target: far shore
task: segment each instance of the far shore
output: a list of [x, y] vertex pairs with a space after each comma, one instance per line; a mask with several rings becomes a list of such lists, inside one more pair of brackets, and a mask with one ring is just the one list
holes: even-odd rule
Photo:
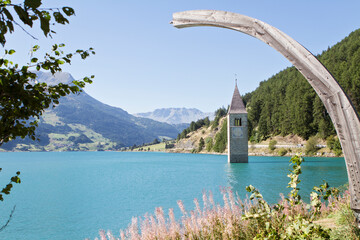
[[[294, 155], [298, 155], [306, 157], [343, 157], [343, 155], [337, 156], [332, 152], [328, 149], [323, 149], [321, 152], [321, 148], [315, 155], [307, 155], [305, 154], [305, 150], [304, 148], [300, 148], [295, 151], [290, 151], [283, 155], [278, 154], [278, 151], [274, 150], [275, 151], [271, 151], [267, 148], [256, 148], [256, 151], [252, 151], [251, 147], [249, 147], [249, 150], [248, 155], [251, 156], [279, 156], [290, 157]], [[200, 151], [202, 152], [192, 152], [192, 149], [169, 149], [162, 152], [173, 153], [181, 153], [202, 154], [223, 155], [227, 155], [227, 152], [222, 153], [214, 152]], [[150, 151], [153, 152], [157, 152], [155, 151]]]

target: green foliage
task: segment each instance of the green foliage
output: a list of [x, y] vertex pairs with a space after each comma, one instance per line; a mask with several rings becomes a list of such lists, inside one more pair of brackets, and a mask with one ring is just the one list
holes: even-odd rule
[[215, 111], [215, 117], [213, 121], [212, 120], [211, 128], [214, 129], [219, 125], [219, 122], [222, 117], [226, 116], [227, 112], [225, 108], [223, 107], [220, 108]]
[[283, 156], [287, 154], [288, 152], [288, 150], [284, 148], [280, 148], [278, 151], [278, 154], [281, 156]]
[[198, 152], [201, 152], [205, 145], [205, 142], [203, 138], [201, 137], [199, 141], [198, 150]]
[[308, 155], [313, 155], [317, 152], [319, 148], [317, 147], [318, 141], [317, 137], [313, 136], [309, 138], [305, 146], [305, 154]]
[[34, 23], [39, 22], [41, 31], [43, 32], [45, 36], [51, 36], [55, 31], [51, 28], [56, 24], [65, 24], [69, 23], [67, 17], [75, 15], [74, 9], [70, 7], [56, 8], [39, 8], [42, 4], [41, 0], [25, 0], [23, 4], [13, 4], [11, 0], [0, 0], [0, 25], [1, 30], [0, 37], [0, 43], [4, 46], [6, 42], [6, 34], [14, 32], [14, 24], [19, 25], [17, 19], [15, 19], [11, 11], [14, 10], [18, 19], [25, 25], [32, 27]]
[[330, 188], [329, 184], [324, 180], [324, 183], [319, 186], [314, 186], [313, 189], [316, 192], [311, 192], [310, 196], [311, 200], [311, 205], [313, 208], [313, 213], [312, 218], [313, 218], [320, 214], [321, 211], [322, 199], [326, 201], [331, 196], [333, 196], [337, 198], [339, 195], [339, 189], [335, 188]]
[[210, 126], [210, 122], [209, 117], [205, 117], [207, 118], [204, 118], [203, 122], [205, 127], [209, 127]]
[[[9, 195], [13, 186], [13, 183], [18, 184], [22, 183], [21, 182], [20, 177], [19, 179], [20, 172], [18, 171], [15, 176], [11, 177], [10, 182], [1, 190], [0, 197], [0, 201], [4, 201], [3, 194], [8, 195]], [[2, 168], [0, 168], [0, 173], [2, 170]]]
[[[248, 117], [249, 123], [249, 139], [256, 142], [259, 139], [265, 139], [271, 136], [280, 134], [284, 136], [290, 134], [295, 134], [307, 139], [311, 136], [318, 134], [320, 138], [325, 139], [329, 136], [336, 134], [330, 118], [320, 99], [310, 85], [300, 73], [294, 67], [290, 67], [273, 76], [266, 81], [261, 82], [259, 87], [253, 92], [246, 94], [243, 99], [247, 102]], [[359, 66], [360, 58], [360, 30], [356, 30], [340, 42], [323, 52], [318, 58], [337, 80], [341, 86], [350, 98], [358, 114], [360, 110], [360, 70]], [[260, 135], [255, 137], [256, 133]]]
[[247, 123], [249, 123], [248, 128], [249, 141], [252, 143], [257, 143], [261, 142], [262, 138], [258, 131], [254, 129], [251, 129], [250, 122]]
[[269, 142], [269, 146], [268, 146], [271, 151], [275, 150], [276, 149], [275, 144], [276, 146], [277, 142], [276, 140], [272, 140]]
[[181, 139], [186, 138], [188, 133], [195, 131], [204, 126], [207, 127], [209, 126], [210, 122], [208, 117], [207, 117], [203, 119], [199, 119], [198, 121], [194, 122], [193, 120], [190, 124], [190, 126], [182, 131], [181, 134], [178, 135], [177, 140], [179, 141]]
[[215, 136], [215, 143], [213, 147], [213, 150], [216, 152], [222, 153], [225, 151], [227, 144], [227, 121], [224, 121], [223, 125], [222, 125], [221, 129]]
[[299, 204], [301, 200], [301, 196], [298, 193], [300, 189], [296, 186], [302, 181], [299, 179], [299, 175], [303, 172], [301, 172], [301, 165], [304, 160], [303, 158], [296, 155], [289, 159], [293, 169], [290, 174], [286, 175], [290, 178], [290, 182], [288, 184], [288, 188], [290, 188], [292, 189], [289, 194], [289, 198], [287, 200], [290, 202], [291, 206], [297, 205]]
[[209, 138], [206, 138], [206, 149], [209, 153], [212, 149], [213, 147], [213, 139], [211, 137], [207, 137]]
[[[265, 201], [259, 191], [255, 187], [251, 186], [246, 187], [246, 190], [251, 193], [250, 200], [256, 198], [257, 202], [257, 206], [252, 211], [246, 212], [243, 216], [243, 220], [250, 220], [251, 225], [257, 226], [257, 234], [253, 239], [313, 239], [330, 239], [330, 230], [325, 229], [320, 226], [313, 223], [314, 216], [317, 214], [316, 210], [311, 214], [310, 219], [306, 216], [298, 214], [292, 215], [291, 211], [302, 208], [303, 204], [300, 196], [298, 193], [299, 189], [297, 185], [300, 183], [299, 176], [301, 173], [301, 163], [305, 160], [298, 156], [293, 156], [290, 161], [292, 165], [292, 172], [287, 176], [291, 179], [288, 185], [288, 187], [292, 189], [286, 201], [278, 204], [272, 207]], [[288, 208], [286, 203], [290, 203], [290, 214], [284, 214], [284, 209]], [[326, 191], [328, 184], [320, 187]], [[321, 199], [320, 201], [320, 207], [321, 205]]]
[[333, 218], [335, 219], [337, 226], [336, 228], [332, 229], [331, 233], [330, 234], [331, 239], [339, 239], [343, 240], [352, 239], [360, 239], [360, 230], [357, 225], [353, 210], [352, 211], [349, 204], [342, 204], [338, 210], [333, 214]]
[[334, 152], [336, 156], [340, 156], [342, 153], [342, 148], [339, 140], [338, 137], [333, 136], [329, 136], [327, 139], [327, 146], [330, 150], [334, 151]]
[[90, 143], [94, 142], [84, 134], [79, 134], [81, 135], [77, 137], [73, 136], [71, 136], [67, 139], [70, 141], [74, 142], [76, 144]]

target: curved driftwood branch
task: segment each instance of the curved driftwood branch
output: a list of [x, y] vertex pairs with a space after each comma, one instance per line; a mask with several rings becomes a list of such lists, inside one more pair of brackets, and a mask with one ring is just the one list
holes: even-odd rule
[[174, 13], [172, 23], [174, 27], [181, 28], [199, 26], [210, 26], [226, 28], [242, 32], [259, 39], [278, 51], [290, 61], [303, 75], [315, 90], [325, 106], [331, 118], [336, 130], [342, 146], [346, 163], [349, 185], [351, 196], [351, 207], [355, 212], [360, 213], [360, 176], [359, 172], [360, 168], [360, 124], [359, 117], [356, 112], [349, 99], [333, 76], [329, 72], [308, 50], [284, 33], [270, 25], [259, 20], [246, 16], [230, 12], [211, 10], [196, 10]]

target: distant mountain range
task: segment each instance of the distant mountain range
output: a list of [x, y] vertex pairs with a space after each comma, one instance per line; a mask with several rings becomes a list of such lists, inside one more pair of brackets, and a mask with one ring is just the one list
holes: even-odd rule
[[188, 124], [194, 121], [208, 117], [209, 117], [211, 121], [214, 117], [214, 113], [205, 113], [195, 108], [160, 108], [162, 109], [157, 109], [151, 112], [141, 113], [134, 114], [135, 116], [148, 118], [156, 121], [163, 122], [170, 124], [181, 124], [186, 123]]
[[[28, 139], [18, 139], [2, 145], [2, 148], [8, 150], [46, 150], [50, 151], [89, 150], [101, 150], [118, 149], [122, 147], [131, 146], [151, 142], [156, 138], [176, 138], [179, 132], [180, 132], [189, 125], [173, 125], [146, 118], [133, 116], [121, 108], [113, 107], [102, 103], [88, 95], [85, 91], [78, 95], [71, 95], [61, 98], [59, 105], [52, 109], [46, 110], [40, 120], [36, 133], [40, 137], [40, 142], [35, 142]], [[38, 72], [38, 81], [50, 84], [65, 83], [70, 83], [74, 80], [70, 73], [57, 73], [54, 77], [50, 73]]]

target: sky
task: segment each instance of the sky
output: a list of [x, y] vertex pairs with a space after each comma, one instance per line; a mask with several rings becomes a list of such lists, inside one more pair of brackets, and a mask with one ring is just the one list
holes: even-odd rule
[[157, 1], [133, 0], [86, 0], [65, 0], [59, 1], [51, 0], [43, 1], [44, 5], [50, 7], [72, 6], [75, 10], [76, 16], [70, 18], [70, 25], [58, 25], [53, 28], [58, 33], [46, 39], [36, 26], [26, 29], [39, 40], [35, 40], [20, 29], [7, 38], [6, 49], [14, 48], [17, 52], [14, 57], [14, 61], [25, 64], [29, 59], [29, 51], [33, 45], [41, 45], [40, 54], [49, 50], [54, 43], [66, 43], [65, 50], [71, 52], [77, 49], [95, 48], [96, 55], [84, 60], [74, 60], [70, 66], [64, 66], [63, 71], [70, 72], [76, 80], [85, 76], [96, 75], [93, 84], [86, 86], [85, 91], [94, 98], [109, 105], [122, 108], [130, 113], [148, 112], [160, 108], [177, 107], [196, 108], [204, 112], [212, 112], [222, 106], [226, 106], [230, 103], [234, 87], [236, 74], [241, 95], [256, 89], [261, 82], [291, 65], [280, 53], [257, 39], [236, 31], [212, 27], [200, 27], [177, 29], [170, 24], [174, 12], [203, 9], [228, 11], [245, 15], [261, 20], [279, 29], [297, 41], [314, 54], [318, 54], [337, 43], [353, 31], [360, 27], [360, 0], [304, 0], [300, 1], [278, 0], [224, 0], [220, 1], [208, 0]]

